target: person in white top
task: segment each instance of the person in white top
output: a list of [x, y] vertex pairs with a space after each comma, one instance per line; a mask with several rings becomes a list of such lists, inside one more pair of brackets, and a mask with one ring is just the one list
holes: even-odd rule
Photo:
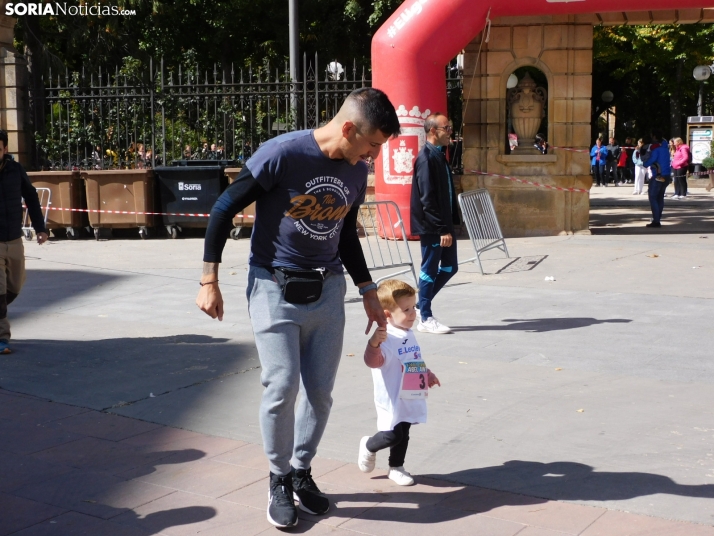
[[635, 171], [633, 195], [639, 195], [643, 194], [644, 184], [645, 178], [648, 170], [644, 167], [642, 157], [646, 151], [644, 145], [643, 139], [639, 139], [636, 147], [633, 153], [633, 161], [635, 165]]
[[377, 427], [379, 432], [372, 437], [366, 436], [361, 439], [359, 448], [358, 465], [362, 472], [368, 473], [374, 470], [377, 451], [390, 447], [388, 478], [400, 485], [414, 485], [414, 478], [403, 468], [409, 440], [409, 431], [412, 424], [425, 423], [427, 415], [426, 399], [428, 395], [428, 389], [436, 385], [441, 385], [436, 375], [427, 368], [421, 356], [420, 348], [411, 329], [416, 320], [416, 290], [408, 284], [391, 278], [378, 285], [377, 295], [388, 322], [386, 327], [378, 327], [369, 340], [364, 355], [365, 363], [372, 369], [375, 403], [377, 411]]

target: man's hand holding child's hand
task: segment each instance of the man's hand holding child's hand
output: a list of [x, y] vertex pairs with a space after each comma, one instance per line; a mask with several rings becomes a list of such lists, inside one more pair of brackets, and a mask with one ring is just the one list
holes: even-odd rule
[[382, 342], [386, 341], [387, 337], [387, 332], [386, 327], [377, 327], [374, 333], [371, 337], [368, 342], [370, 346], [376, 348], [380, 346]]
[[440, 382], [438, 378], [433, 372], [429, 370], [428, 373], [428, 385], [430, 389], [436, 385], [441, 386]]

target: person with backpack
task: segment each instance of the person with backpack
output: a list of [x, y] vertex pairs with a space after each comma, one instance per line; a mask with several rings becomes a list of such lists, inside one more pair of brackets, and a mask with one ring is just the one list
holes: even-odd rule
[[670, 157], [666, 142], [663, 142], [661, 131], [658, 129], [654, 129], [651, 134], [652, 143], [649, 146], [648, 155], [644, 161], [644, 166], [651, 169], [651, 179], [649, 183], [648, 195], [651, 207], [652, 215], [652, 221], [646, 225], [646, 227], [655, 228], [661, 228], [661, 218], [664, 206], [664, 194], [667, 187], [671, 181], [671, 172]]
[[674, 199], [683, 199], [688, 196], [687, 183], [687, 171], [692, 158], [689, 146], [683, 142], [681, 138], [677, 137], [673, 139], [675, 148], [675, 153], [672, 159], [672, 166], [673, 178], [675, 185], [675, 194], [671, 197]]

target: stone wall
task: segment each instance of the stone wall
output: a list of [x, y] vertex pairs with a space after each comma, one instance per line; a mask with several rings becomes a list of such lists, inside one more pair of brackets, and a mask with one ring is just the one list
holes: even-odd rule
[[30, 164], [30, 158], [26, 135], [27, 63], [23, 56], [14, 49], [13, 42], [16, 19], [4, 15], [6, 0], [0, 0], [0, 127], [8, 132], [8, 144], [10, 152], [16, 159], [26, 167]]
[[589, 210], [589, 194], [551, 190], [492, 177], [469, 174], [469, 170], [512, 176], [562, 188], [590, 189], [592, 180], [589, 174], [589, 156], [585, 153], [553, 149], [548, 155], [506, 154], [507, 125], [506, 86], [508, 76], [521, 66], [534, 66], [544, 73], [548, 82], [548, 123], [547, 138], [549, 145], [588, 150], [590, 142], [593, 25], [588, 21], [580, 22], [576, 16], [497, 18], [492, 24], [489, 42], [483, 44], [475, 75], [474, 70], [482, 36], [477, 36], [466, 49], [464, 75], [465, 118], [464, 127], [464, 167], [466, 171], [461, 181], [464, 191], [485, 187], [491, 192], [504, 236], [534, 236], [588, 232]]

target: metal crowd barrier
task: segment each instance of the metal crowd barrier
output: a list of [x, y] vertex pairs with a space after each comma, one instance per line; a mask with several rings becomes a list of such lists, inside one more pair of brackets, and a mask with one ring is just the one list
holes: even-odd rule
[[477, 261], [482, 275], [484, 273], [480, 258], [483, 252], [493, 249], [499, 249], [505, 253], [506, 258], [510, 258], [505, 241], [500, 227], [490, 195], [486, 189], [480, 189], [459, 194], [458, 199], [471, 241], [476, 253], [475, 257], [462, 261], [458, 264]]
[[[36, 188], [41, 208], [43, 212], [45, 227], [47, 224], [48, 216], [51, 203], [51, 188]], [[23, 218], [22, 230], [26, 240], [31, 241], [33, 237], [33, 228], [29, 222], [29, 212], [28, 208], [25, 208]], [[27, 205], [26, 204], [23, 198], [23, 205]]]
[[407, 236], [398, 206], [393, 201], [381, 201], [377, 202], [365, 202], [360, 207], [360, 212], [358, 221], [364, 233], [365, 242], [363, 248], [370, 270], [377, 270], [395, 268], [405, 268], [374, 280], [376, 283], [411, 271], [415, 287], [419, 287], [411, 254], [407, 240]]

